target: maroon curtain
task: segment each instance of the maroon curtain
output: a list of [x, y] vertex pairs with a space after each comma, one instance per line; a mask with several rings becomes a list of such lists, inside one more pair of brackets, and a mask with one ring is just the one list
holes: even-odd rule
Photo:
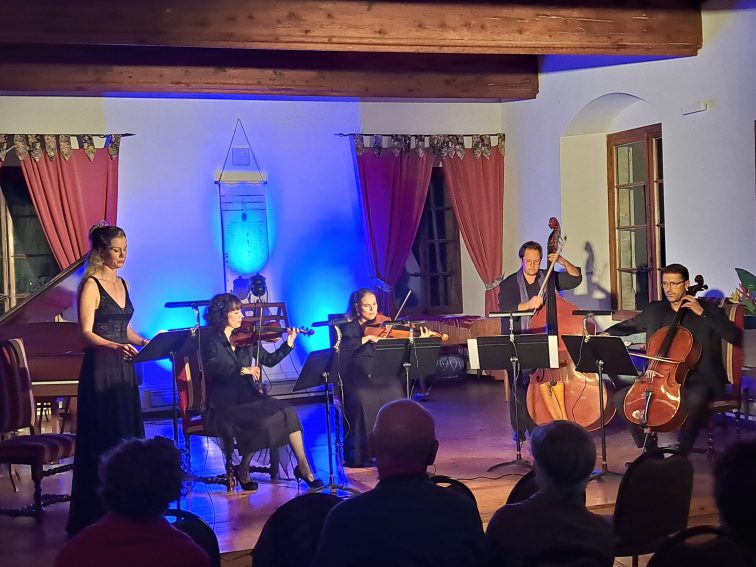
[[363, 214], [375, 278], [380, 280], [375, 290], [379, 307], [384, 314], [391, 315], [393, 311], [393, 294], [390, 288], [394, 286], [402, 274], [418, 228], [429, 185], [434, 158], [431, 152], [425, 151], [422, 156], [416, 151], [401, 152], [397, 156], [391, 149], [385, 149], [377, 157], [373, 151], [367, 150], [356, 156], [361, 188]]
[[65, 269], [88, 250], [88, 230], [94, 224], [103, 219], [112, 224], [116, 224], [116, 216], [118, 185], [118, 155], [112, 158], [106, 150], [97, 151], [91, 161], [83, 149], [74, 149], [67, 161], [60, 153], [52, 160], [44, 155], [37, 160], [30, 155], [21, 160], [22, 169], [36, 210], [55, 257], [61, 268]]
[[476, 158], [472, 150], [465, 149], [463, 158], [448, 156], [443, 157], [444, 174], [457, 221], [464, 241], [476, 269], [486, 286], [485, 310], [487, 314], [498, 309], [498, 295], [497, 290], [502, 270], [503, 213], [504, 169], [503, 156], [495, 147], [488, 158], [483, 156]]

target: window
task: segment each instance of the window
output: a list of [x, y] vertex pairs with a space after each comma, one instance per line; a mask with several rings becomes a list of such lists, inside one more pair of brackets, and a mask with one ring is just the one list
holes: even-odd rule
[[405, 273], [395, 287], [395, 308], [399, 308], [409, 288], [414, 291], [403, 313], [438, 314], [447, 314], [460, 313], [462, 309], [462, 297], [460, 265], [460, 233], [446, 187], [442, 167], [435, 167], [432, 172], [429, 189], [415, 241], [405, 267]]
[[0, 313], [4, 313], [23, 299], [37, 291], [51, 280], [60, 270], [41, 226], [20, 166], [10, 152], [0, 170], [0, 256], [1, 263]]
[[610, 230], [610, 257], [612, 273], [612, 288], [613, 308], [620, 310], [640, 310], [650, 302], [660, 298], [660, 270], [665, 264], [663, 190], [663, 169], [661, 124], [608, 135], [609, 210]]

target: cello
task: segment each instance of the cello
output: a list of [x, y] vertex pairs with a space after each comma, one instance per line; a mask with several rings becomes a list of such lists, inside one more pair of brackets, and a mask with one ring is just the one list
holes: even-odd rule
[[[671, 325], [659, 329], [653, 334], [648, 342], [646, 358], [650, 359], [648, 367], [642, 376], [637, 379], [627, 392], [623, 408], [628, 421], [646, 429], [662, 432], [677, 430], [686, 421], [687, 415], [681, 402], [681, 391], [688, 373], [695, 368], [701, 355], [701, 347], [695, 340], [689, 330], [681, 325], [688, 309], [681, 307], [677, 311]], [[696, 275], [695, 284], [686, 290], [686, 295], [693, 295], [708, 288], [701, 275]]]
[[[556, 343], [558, 355], [558, 368], [539, 369], [531, 374], [527, 394], [527, 409], [534, 422], [538, 425], [561, 419], [572, 421], [591, 431], [601, 428], [601, 409], [599, 405], [599, 388], [606, 388], [603, 393], [605, 426], [615, 414], [611, 392], [606, 391], [607, 386], [596, 373], [585, 373], [577, 371], [560, 336], [560, 331], [564, 334], [581, 334], [585, 332], [594, 333], [593, 324], [584, 327], [582, 318], [571, 313], [578, 308], [557, 293], [554, 271], [556, 259], [549, 266], [539, 294], [545, 298], [544, 306], [530, 320], [529, 333], [548, 333], [550, 342]], [[549, 220], [549, 226], [552, 230], [547, 243], [547, 254], [556, 253], [558, 258], [564, 242], [558, 220], [552, 216]]]

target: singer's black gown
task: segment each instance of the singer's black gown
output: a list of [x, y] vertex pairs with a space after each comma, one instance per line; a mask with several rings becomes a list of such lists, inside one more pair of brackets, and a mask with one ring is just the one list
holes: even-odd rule
[[347, 361], [347, 370], [341, 373], [343, 384], [344, 437], [345, 465], [349, 467], [365, 467], [370, 465], [370, 456], [367, 443], [367, 435], [372, 430], [379, 409], [388, 402], [402, 398], [404, 394], [401, 383], [397, 377], [380, 375], [380, 369], [374, 369], [375, 343], [371, 342], [362, 345], [363, 330], [358, 321], [354, 320], [340, 326], [342, 334], [341, 355]]
[[[97, 493], [99, 484], [98, 465], [100, 457], [124, 439], [145, 436], [138, 389], [132, 364], [126, 361], [120, 352], [99, 347], [88, 347], [85, 352], [78, 388], [78, 410], [76, 444], [71, 499], [67, 530], [72, 535], [96, 521], [105, 513]], [[100, 302], [95, 314], [93, 332], [102, 338], [122, 344], [128, 343], [127, 330], [134, 310], [126, 287], [126, 304], [122, 309], [103, 287], [97, 279], [92, 277], [99, 289]]]

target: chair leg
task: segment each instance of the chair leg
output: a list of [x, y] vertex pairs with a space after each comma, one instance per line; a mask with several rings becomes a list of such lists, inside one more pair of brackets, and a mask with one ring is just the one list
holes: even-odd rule
[[43, 469], [42, 465], [31, 465], [31, 472], [34, 485], [34, 504], [33, 506], [34, 510], [33, 514], [37, 522], [41, 523], [43, 514], [42, 491], [41, 483], [43, 478]]
[[741, 429], [740, 418], [741, 414], [739, 410], [735, 412], [735, 420], [736, 436], [736, 440], [740, 442], [741, 434]]
[[271, 480], [277, 480], [280, 466], [280, 456], [278, 447], [271, 447], [269, 450], [269, 460], [270, 464], [269, 468], [269, 472]]
[[9, 477], [14, 493], [18, 493], [18, 488], [14, 480], [14, 476], [20, 480], [20, 476], [18, 472], [11, 463], [8, 463], [8, 471]]
[[713, 456], [714, 450], [714, 443], [713, 436], [714, 422], [715, 416], [711, 416], [709, 420], [707, 435], [707, 448], [706, 452], [709, 457]]
[[187, 468], [190, 472], [192, 470], [191, 465], [191, 436], [184, 432], [186, 462]]

